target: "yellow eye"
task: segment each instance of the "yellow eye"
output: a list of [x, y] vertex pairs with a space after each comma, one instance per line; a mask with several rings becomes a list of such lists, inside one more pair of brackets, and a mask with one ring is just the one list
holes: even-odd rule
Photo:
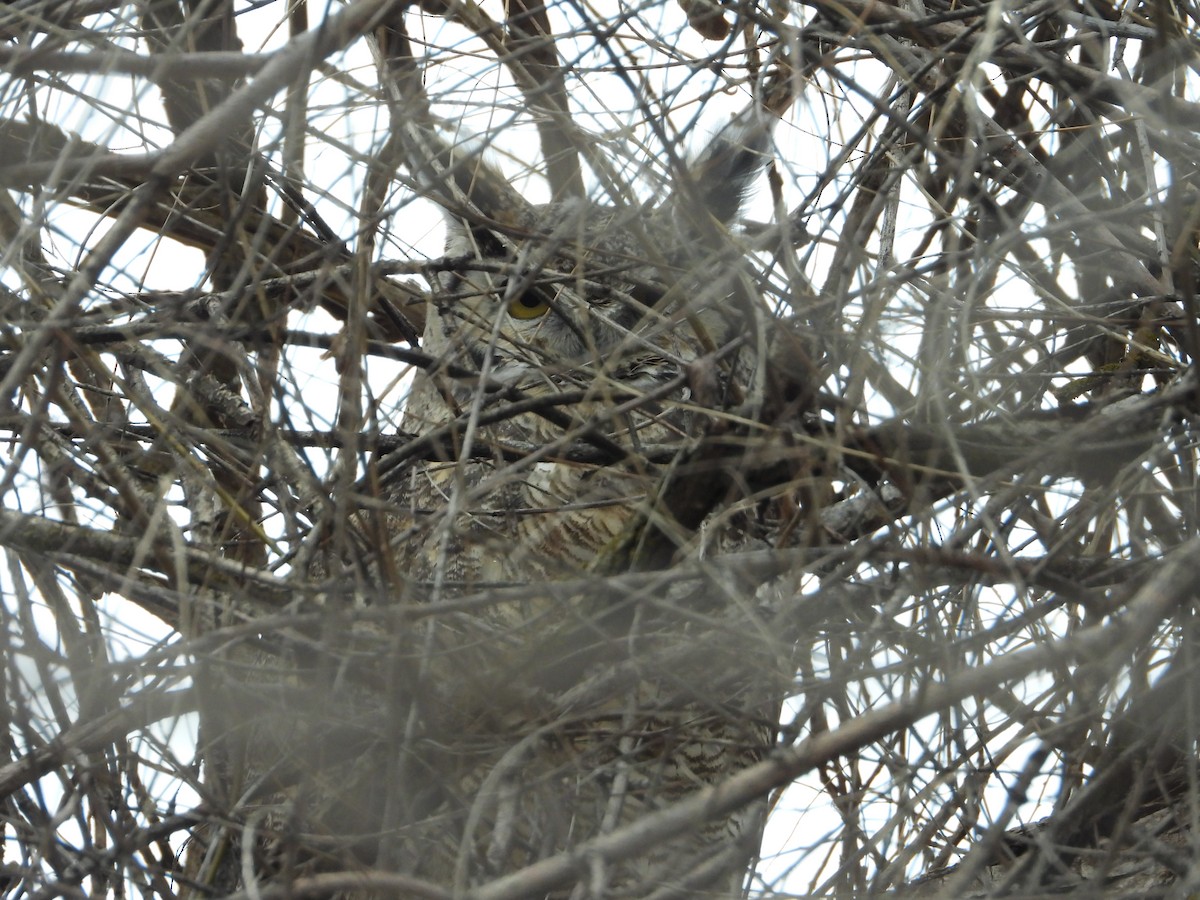
[[549, 309], [549, 305], [535, 293], [530, 292], [510, 301], [508, 307], [509, 315], [516, 319], [527, 320], [533, 319], [543, 316]]

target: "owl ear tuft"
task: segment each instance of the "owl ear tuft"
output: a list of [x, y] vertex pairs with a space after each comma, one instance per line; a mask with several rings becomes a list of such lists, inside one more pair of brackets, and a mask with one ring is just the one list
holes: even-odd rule
[[776, 117], [757, 108], [747, 109], [718, 132], [709, 144], [689, 167], [687, 185], [677, 192], [673, 202], [677, 215], [682, 214], [685, 220], [694, 220], [698, 213], [707, 213], [725, 226], [732, 222], [745, 202], [753, 182], [769, 160], [770, 137]]
[[443, 209], [449, 228], [448, 245], [457, 245], [462, 253], [485, 235], [492, 223], [511, 228], [528, 221], [532, 214], [530, 204], [509, 182], [501, 171], [485, 160], [486, 146], [473, 142], [452, 143], [433, 129], [411, 122], [397, 131], [396, 136], [410, 174], [425, 195]]

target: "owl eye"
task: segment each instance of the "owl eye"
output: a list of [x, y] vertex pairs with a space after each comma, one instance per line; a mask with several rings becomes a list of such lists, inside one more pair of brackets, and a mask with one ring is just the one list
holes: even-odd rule
[[508, 307], [509, 315], [516, 319], [527, 320], [538, 318], [544, 315], [550, 309], [549, 305], [534, 292], [527, 292], [509, 302]]

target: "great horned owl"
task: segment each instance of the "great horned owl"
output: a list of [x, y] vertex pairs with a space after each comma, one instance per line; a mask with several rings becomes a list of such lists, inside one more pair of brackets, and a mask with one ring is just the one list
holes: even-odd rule
[[[734, 543], [732, 499], [715, 472], [695, 472], [700, 438], [753, 411], [763, 316], [730, 225], [765, 157], [768, 126], [748, 113], [719, 132], [662, 204], [626, 208], [574, 199], [540, 206], [471, 209], [474, 191], [448, 213], [447, 257], [458, 264], [442, 277], [428, 310], [422, 346], [439, 364], [417, 376], [401, 428], [417, 435], [443, 429], [440, 455], [387, 473], [382, 528], [396, 570], [428, 600], [479, 595], [480, 608], [430, 623], [424, 721], [432, 734], [470, 736], [475, 749], [437, 772], [446, 794], [462, 803], [452, 844], [457, 882], [474, 883], [564, 850], [760, 759], [771, 742], [775, 709], [745, 675], [752, 649], [734, 639], [712, 641], [695, 620], [742, 598], [706, 596], [714, 585], [671, 586], [669, 577], [646, 575], [647, 590], [623, 595], [602, 579], [631, 571], [667, 571], [672, 561], [701, 555], [701, 532], [718, 548]], [[738, 895], [758, 833], [750, 810], [637, 860], [596, 870], [575, 895], [647, 896], [664, 887]], [[574, 692], [582, 698], [559, 721], [538, 715], [535, 698]], [[603, 676], [621, 658], [636, 675], [590, 697], [582, 686]], [[489, 185], [486, 196], [504, 196], [499, 174], [474, 162], [469, 183]], [[690, 632], [708, 650], [689, 660], [675, 653]], [[427, 860], [418, 870], [444, 880], [451, 871]]]
[[[320, 635], [302, 635], [267, 666], [260, 656], [245, 662], [255, 676], [215, 687], [217, 705], [236, 710], [213, 727], [232, 736], [223, 755], [246, 759], [247, 794], [263, 807], [259, 830], [275, 835], [270, 871], [300, 859], [322, 868], [361, 864], [405, 872], [458, 891], [578, 846], [760, 759], [770, 745], [779, 707], [753, 670], [763, 662], [750, 639], [754, 585], [740, 584], [704, 557], [753, 539], [736, 473], [737, 429], [756, 414], [764, 316], [729, 226], [766, 155], [768, 126], [748, 114], [719, 132], [663, 203], [646, 207], [571, 200], [528, 206], [475, 157], [460, 163], [430, 134], [413, 141], [444, 164], [432, 173], [410, 164], [447, 209], [447, 262], [429, 301], [422, 348], [434, 362], [416, 375], [401, 427], [416, 439], [374, 467], [361, 511], [352, 518], [353, 545], [329, 549], [311, 573], [370, 615], [337, 619]], [[760, 809], [697, 825], [691, 834], [629, 860], [592, 859], [577, 883], [547, 897], [738, 895], [757, 842]], [[730, 438], [720, 454], [705, 449], [715, 434]]]

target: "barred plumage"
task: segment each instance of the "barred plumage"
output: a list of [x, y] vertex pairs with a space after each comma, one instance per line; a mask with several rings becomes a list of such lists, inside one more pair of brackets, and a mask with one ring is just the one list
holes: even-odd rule
[[[400, 568], [426, 582], [458, 581], [457, 591], [488, 583], [531, 584], [661, 565], [645, 536], [670, 518], [656, 503], [670, 466], [648, 464], [641, 454], [648, 447], [670, 448], [677, 459], [722, 409], [734, 407], [748, 394], [754, 346], [730, 350], [731, 340], [755, 331], [746, 320], [756, 312], [742, 267], [718, 256], [728, 218], [736, 213], [746, 183], [760, 167], [766, 129], [737, 123], [719, 134], [696, 168], [723, 171], [728, 178], [699, 192], [690, 181], [657, 210], [624, 210], [576, 201], [512, 211], [484, 210], [487, 221], [517, 221], [506, 249], [490, 226], [451, 217], [447, 253], [511, 264], [500, 276], [489, 267], [447, 276], [428, 316], [424, 347], [449, 362], [469, 359], [489, 377], [536, 398], [582, 390], [584, 398], [569, 407], [575, 428], [527, 413], [473, 429], [475, 448], [532, 447], [539, 461], [510, 464], [465, 459], [424, 466], [388, 494], [395, 508], [446, 510], [413, 532], [419, 517], [395, 515], [387, 533], [410, 535], [395, 547]], [[460, 794], [475, 797], [469, 813], [475, 846], [454, 848], [460, 875], [473, 883], [557, 852], [716, 781], [762, 757], [772, 738], [774, 708], [729, 672], [703, 665], [656, 672], [655, 654], [685, 637], [688, 618], [670, 610], [695, 604], [685, 591], [663, 593], [616, 621], [604, 621], [604, 600], [581, 593], [566, 603], [532, 593], [528, 600], [487, 607], [456, 628], [445, 652], [479, 660], [474, 649], [488, 642], [485, 672], [517, 673], [536, 689], [547, 646], [565, 639], [581, 657], [574, 676], [582, 682], [603, 665], [605, 640], [639, 641], [646, 674], [638, 682], [552, 723], [524, 750], [489, 811], [475, 789], [515, 752], [501, 737], [467, 772], [454, 772]], [[613, 896], [643, 896], [702, 872], [688, 890], [715, 889], [725, 897], [738, 894], [758, 834], [755, 809], [596, 877]], [[480, 385], [432, 372], [420, 374], [402, 427], [418, 434], [490, 405]], [[562, 452], [590, 429], [625, 450], [629, 457], [596, 465], [561, 460]], [[689, 367], [709, 369], [711, 411], [699, 406], [686, 377]], [[518, 713], [513, 739], [533, 731]], [[696, 869], [724, 852], [725, 864]], [[587, 659], [589, 640], [601, 661]], [[669, 553], [684, 552], [687, 535]], [[424, 869], [441, 880], [448, 872]]]

